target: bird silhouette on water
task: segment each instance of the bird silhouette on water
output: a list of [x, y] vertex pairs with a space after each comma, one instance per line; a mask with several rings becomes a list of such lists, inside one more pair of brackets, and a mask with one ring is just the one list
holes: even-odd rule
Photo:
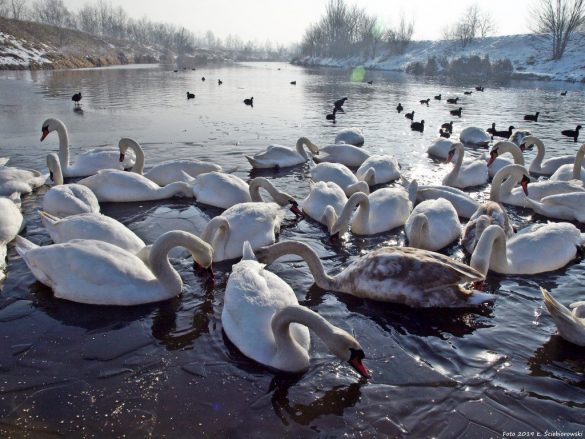
[[80, 105], [80, 102], [82, 98], [82, 96], [81, 92], [74, 94], [71, 99], [73, 99], [72, 100], [76, 106]]

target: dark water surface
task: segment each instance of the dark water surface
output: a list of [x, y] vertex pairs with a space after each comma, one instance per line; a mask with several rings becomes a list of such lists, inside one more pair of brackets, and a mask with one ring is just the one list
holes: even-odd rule
[[[499, 296], [494, 305], [478, 311], [422, 310], [361, 300], [316, 288], [304, 262], [278, 262], [269, 268], [291, 284], [300, 302], [356, 335], [365, 350], [372, 379], [365, 381], [327, 352], [320, 340], [313, 335], [310, 370], [299, 375], [276, 374], [242, 356], [223, 334], [220, 316], [231, 263], [217, 263], [215, 286], [206, 285], [193, 271], [190, 258], [173, 261], [186, 284], [182, 295], [165, 303], [127, 308], [86, 306], [55, 299], [50, 290], [36, 281], [11, 244], [9, 248], [8, 277], [0, 297], [0, 436], [5, 437], [310, 437], [365, 436], [468, 438], [497, 437], [505, 433], [583, 432], [585, 428], [585, 350], [561, 340], [542, 302], [539, 286], [547, 287], [564, 304], [585, 298], [585, 263], [579, 260], [559, 271], [535, 276], [488, 276], [488, 290]], [[5, 72], [0, 75], [0, 156], [12, 156], [11, 164], [46, 171], [45, 155], [59, 147], [55, 133], [40, 144], [41, 124], [48, 116], [62, 119], [69, 129], [73, 155], [87, 146], [116, 145], [120, 137], [135, 137], [146, 150], [147, 166], [172, 158], [206, 158], [229, 168], [238, 165], [237, 175], [249, 180], [253, 175], [243, 155], [264, 149], [270, 142], [293, 146], [298, 136], [307, 136], [318, 145], [330, 143], [342, 127], [363, 126], [367, 151], [390, 153], [398, 158], [407, 177], [438, 184], [451, 166], [434, 162], [424, 153], [443, 122], [451, 121], [445, 101], [421, 105], [418, 100], [437, 95], [462, 97], [463, 117], [455, 120], [455, 133], [468, 126], [526, 127], [545, 141], [548, 155], [574, 153], [579, 145], [560, 138], [560, 131], [585, 122], [584, 86], [549, 82], [516, 82], [508, 84], [485, 84], [485, 92], [464, 96], [463, 91], [477, 85], [431, 82], [391, 73], [367, 72], [374, 85], [350, 82], [350, 71], [305, 69], [282, 64], [257, 64], [202, 68], [178, 73], [158, 68], [115, 68], [51, 72]], [[178, 199], [154, 203], [104, 204], [101, 210], [125, 223], [149, 243], [164, 230], [175, 228], [198, 231], [219, 211]], [[403, 229], [366, 238], [349, 235], [341, 245], [331, 245], [323, 228], [308, 220], [295, 225], [289, 215], [279, 238], [308, 242], [319, 252], [328, 272], [338, 272], [357, 256], [385, 244], [405, 243]], [[309, 193], [307, 166], [283, 172], [263, 172], [276, 186], [300, 198]], [[23, 207], [28, 223], [24, 236], [39, 244], [50, 244], [37, 212], [46, 188], [24, 198]], [[424, 134], [411, 132], [406, 119], [393, 110], [399, 101], [427, 123]], [[350, 96], [335, 126], [324, 119], [334, 100]], [[519, 208], [510, 211], [519, 226], [544, 219]], [[82, 112], [74, 112], [70, 96], [82, 90]], [[522, 115], [540, 111], [539, 123], [522, 122]], [[459, 245], [444, 251], [457, 259], [466, 258]], [[244, 106], [242, 99], [254, 96], [254, 108]], [[487, 198], [487, 189], [471, 194], [478, 199]], [[197, 94], [195, 99], [186, 101], [186, 90]], [[558, 96], [563, 88], [570, 88], [567, 97]], [[526, 153], [527, 163], [536, 154]]]

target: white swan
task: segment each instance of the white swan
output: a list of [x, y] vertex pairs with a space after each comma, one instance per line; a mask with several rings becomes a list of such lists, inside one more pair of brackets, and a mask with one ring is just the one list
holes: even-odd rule
[[377, 301], [400, 303], [413, 307], [469, 307], [478, 306], [484, 302], [494, 300], [494, 296], [474, 290], [467, 290], [459, 284], [483, 280], [483, 276], [475, 270], [466, 265], [441, 254], [408, 247], [383, 247], [370, 252], [358, 258], [336, 276], [327, 275], [317, 254], [306, 244], [299, 242], [285, 241], [255, 251], [259, 261], [269, 264], [281, 256], [292, 254], [300, 256], [308, 265], [317, 285], [324, 289], [348, 294]]
[[7, 244], [14, 239], [23, 228], [25, 224], [24, 219], [19, 207], [14, 203], [19, 201], [18, 195], [13, 195], [14, 199], [5, 197], [0, 197], [0, 282], [5, 278], [4, 270], [6, 266], [5, 260], [7, 255]]
[[452, 146], [448, 156], [447, 161], [451, 161], [456, 151], [458, 155], [454, 168], [444, 177], [442, 184], [444, 185], [459, 188], [465, 188], [484, 185], [488, 180], [488, 175], [487, 162], [480, 160], [475, 160], [463, 162], [464, 156], [464, 148], [462, 143], [457, 143]]
[[37, 280], [53, 289], [55, 297], [87, 304], [129, 306], [167, 300], [180, 294], [183, 283], [179, 275], [169, 262], [168, 254], [171, 249], [178, 246], [187, 248], [196, 262], [206, 268], [210, 268], [212, 261], [212, 248], [196, 236], [180, 231], [172, 231], [162, 235], [156, 240], [151, 249], [148, 266], [135, 255], [112, 244], [95, 240], [75, 240], [64, 243], [40, 247], [21, 237], [17, 238], [17, 251], [23, 258]]
[[[322, 181], [326, 182], [330, 181], [340, 186], [348, 197], [357, 192], [363, 192], [369, 195], [369, 185], [364, 181], [359, 181], [355, 174], [345, 165], [337, 163], [321, 163], [311, 169], [311, 179], [316, 182]], [[368, 172], [373, 172], [373, 170]]]
[[333, 144], [335, 145], [330, 145], [320, 148], [320, 152], [319, 156], [315, 157], [315, 161], [320, 162], [331, 162], [340, 163], [350, 167], [358, 168], [365, 160], [370, 157], [369, 153], [358, 147], [347, 144]]
[[536, 274], [556, 270], [563, 267], [577, 257], [577, 251], [585, 242], [585, 236], [571, 223], [549, 223], [547, 224], [534, 224], [523, 229], [507, 240], [502, 228], [497, 225], [490, 225], [484, 230], [479, 239], [471, 257], [470, 266], [487, 276], [488, 270], [504, 274]]
[[499, 203], [491, 200], [482, 203], [471, 217], [465, 227], [463, 233], [462, 244], [468, 253], [472, 253], [483, 231], [490, 225], [494, 224], [500, 226], [504, 231], [507, 238], [511, 237], [514, 233], [514, 229], [507, 213], [504, 207]]
[[19, 194], [26, 194], [43, 185], [46, 180], [46, 176], [35, 170], [24, 169], [2, 165], [0, 167], [0, 195], [5, 197], [10, 196], [15, 193]]
[[40, 214], [43, 225], [51, 237], [52, 241], [56, 244], [60, 244], [66, 242], [76, 239], [97, 240], [112, 244], [140, 257], [142, 260], [146, 259], [139, 254], [145, 249], [146, 244], [133, 232], [121, 223], [113, 218], [97, 213], [87, 213], [70, 216], [62, 219], [41, 211]]
[[460, 141], [466, 144], [481, 145], [486, 145], [491, 141], [491, 137], [484, 129], [477, 127], [465, 127], [461, 132], [459, 137]]
[[523, 142], [524, 138], [531, 136], [531, 132], [527, 130], [523, 129], [517, 129], [512, 132], [512, 133], [508, 140], [518, 146], [520, 146]]
[[466, 218], [470, 218], [479, 207], [479, 203], [464, 192], [459, 189], [446, 186], [426, 185], [422, 185], [418, 187], [416, 198], [417, 203], [427, 200], [443, 198], [449, 201], [454, 207], [459, 217]]
[[[431, 145], [427, 149], [427, 154], [442, 160], [446, 160], [450, 151], [452, 147], [456, 142], [453, 140], [440, 137], [435, 139]], [[454, 161], [458, 157], [454, 156]]]
[[335, 138], [334, 143], [337, 144], [343, 143], [353, 145], [357, 147], [363, 146], [365, 140], [364, 138], [363, 131], [359, 128], [348, 128], [340, 131]]
[[192, 185], [192, 193], [198, 203], [200, 203], [225, 209], [238, 204], [251, 201], [249, 185], [243, 180], [235, 175], [219, 172], [211, 172], [202, 174], [197, 177]]
[[[395, 228], [404, 225], [412, 208], [416, 190], [416, 181], [412, 181], [409, 192], [402, 188], [382, 188], [369, 195], [352, 195], [345, 205], [338, 218], [332, 211], [329, 215], [333, 218], [327, 220], [333, 225], [330, 229], [331, 234], [341, 236], [348, 231], [351, 223], [351, 232], [357, 235], [370, 235], [384, 232]], [[355, 216], [351, 216], [356, 205], [358, 207]]]
[[528, 148], [536, 144], [537, 148], [537, 154], [529, 166], [529, 173], [545, 176], [550, 176], [561, 166], [567, 164], [573, 164], [575, 161], [575, 155], [566, 155], [558, 156], [545, 160], [544, 159], [546, 151], [544, 144], [539, 138], [532, 136], [528, 136], [523, 139], [523, 145]]
[[309, 355], [310, 337], [308, 327], [320, 337], [332, 353], [346, 361], [363, 377], [368, 378], [369, 374], [362, 361], [365, 356], [360, 344], [346, 331], [331, 324], [321, 316], [308, 308], [299, 305], [295, 293], [290, 286], [279, 277], [264, 269], [264, 265], [251, 258], [251, 248], [243, 260], [233, 266], [226, 286], [221, 319], [223, 328], [230, 341], [246, 356], [266, 366], [288, 372], [300, 372], [309, 368]]
[[302, 137], [297, 140], [295, 151], [289, 147], [278, 145], [269, 145], [266, 150], [251, 156], [245, 156], [253, 168], [261, 169], [274, 168], [282, 168], [295, 166], [307, 162], [310, 158], [304, 148], [305, 144], [314, 155], [319, 155], [319, 148], [306, 137]]
[[[526, 201], [528, 207], [532, 209], [539, 214], [551, 218], [560, 219], [585, 223], [585, 192], [574, 192], [551, 195], [544, 197], [539, 201], [528, 198]], [[529, 186], [529, 195], [531, 189]]]
[[359, 180], [366, 181], [371, 186], [387, 183], [396, 180], [400, 178], [400, 165], [395, 157], [388, 155], [372, 155], [363, 162], [356, 172], [356, 175]]
[[408, 239], [409, 246], [432, 251], [436, 251], [442, 249], [456, 240], [461, 236], [461, 227], [456, 210], [450, 202], [444, 199], [440, 198], [436, 200], [426, 200], [416, 206], [412, 211], [405, 224], [405, 232]]
[[566, 181], [574, 179], [579, 180], [585, 182], [585, 171], [583, 168], [583, 160], [585, 156], [585, 143], [580, 146], [580, 147], [576, 154], [575, 159], [573, 164], [565, 164], [560, 166], [553, 174], [550, 178], [551, 181]]
[[[289, 195], [276, 189], [269, 181], [262, 177], [258, 177], [249, 184], [253, 202], [240, 203], [229, 208], [208, 222], [202, 234], [202, 239], [210, 244], [214, 250], [213, 261], [217, 262], [241, 257], [244, 242], [248, 241], [254, 249], [274, 243], [287, 208], [298, 216], [302, 216], [295, 200]], [[266, 188], [276, 202], [264, 202], [259, 193], [260, 186]]]
[[203, 173], [218, 171], [221, 172], [222, 168], [218, 164], [192, 159], [180, 159], [167, 161], [154, 166], [144, 173], [145, 158], [144, 151], [138, 142], [129, 138], [122, 138], [119, 142], [119, 146], [121, 157], [123, 160], [128, 149], [132, 150], [136, 158], [136, 161], [131, 171], [142, 175], [160, 186], [165, 186], [177, 181], [192, 182], [193, 178]]
[[559, 335], [564, 339], [579, 346], [585, 347], [585, 301], [574, 302], [570, 305], [571, 311], [555, 299], [548, 291], [541, 287], [541, 291], [543, 295], [544, 302], [557, 328]]
[[[504, 167], [511, 164], [525, 165], [524, 157], [521, 149], [514, 143], [507, 141], [499, 141], [492, 148], [489, 155], [490, 157], [487, 163], [489, 177], [493, 178], [498, 171]], [[512, 160], [506, 157], [499, 157], [506, 153], [510, 153], [512, 156]]]
[[50, 132], [57, 131], [59, 139], [59, 159], [64, 177], [84, 177], [92, 175], [103, 169], [117, 169], [121, 170], [131, 168], [134, 163], [134, 157], [128, 157], [121, 163], [119, 159], [119, 150], [110, 150], [98, 148], [91, 150], [77, 156], [75, 162], [70, 165], [69, 148], [69, 139], [67, 130], [63, 122], [57, 119], [50, 118], [44, 121], [42, 125], [42, 133], [41, 142], [45, 139]]
[[[497, 172], [492, 181], [490, 192], [490, 200], [522, 207], [529, 207], [526, 198], [538, 201], [547, 196], [566, 193], [585, 192], [582, 182], [576, 180], [566, 181], [540, 181], [532, 183], [525, 168], [520, 165], [508, 165]], [[519, 182], [523, 188], [514, 188]]]
[[44, 211], [60, 218], [81, 213], [100, 212], [100, 208], [98, 200], [94, 193], [86, 186], [79, 184], [63, 184], [63, 177], [59, 160], [57, 154], [51, 153], [47, 155], [47, 165], [50, 172], [50, 179], [54, 181], [54, 186], [47, 191], [43, 197], [42, 206]]

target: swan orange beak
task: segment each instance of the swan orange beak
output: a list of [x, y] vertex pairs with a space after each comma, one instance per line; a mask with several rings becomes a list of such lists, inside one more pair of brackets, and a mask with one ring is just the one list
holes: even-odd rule
[[529, 178], [528, 178], [525, 176], [524, 175], [521, 181], [521, 186], [526, 196], [528, 196], [528, 188]]
[[493, 162], [494, 162], [498, 155], [497, 151], [491, 151], [490, 154], [490, 158], [487, 163], [488, 168]]
[[41, 142], [48, 136], [49, 132], [49, 131], [48, 127], [42, 127], [42, 135], [40, 139]]
[[348, 362], [361, 376], [367, 379], [371, 377], [371, 376], [362, 361], [365, 356], [363, 350], [359, 349], [360, 350], [354, 349], [350, 349], [351, 353], [351, 356]]
[[120, 153], [119, 158], [119, 162], [123, 162], [125, 158], [125, 154], [124, 153]]

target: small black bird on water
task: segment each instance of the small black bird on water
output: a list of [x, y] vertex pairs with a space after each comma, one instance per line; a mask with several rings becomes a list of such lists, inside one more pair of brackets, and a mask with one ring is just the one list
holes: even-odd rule
[[451, 133], [445, 130], [441, 129], [439, 131], [440, 137], [446, 138], [450, 138]]
[[493, 123], [492, 124], [491, 128], [486, 129], [486, 130], [488, 133], [493, 135], [493, 134], [496, 130], [496, 126], [495, 122]]
[[441, 125], [441, 129], [442, 129], [449, 133], [452, 133], [453, 127], [453, 122], [451, 121], [448, 123], [444, 123]]
[[290, 84], [292, 85], [296, 85], [296, 79], [295, 81], [291, 81]]
[[572, 137], [574, 141], [576, 143], [579, 135], [579, 132], [582, 127], [581, 125], [577, 125], [576, 129], [574, 130], [565, 130], [561, 131], [561, 134], [568, 137]]
[[434, 99], [437, 100], [441, 100], [442, 98], [441, 94], [434, 96]]
[[524, 120], [529, 121], [533, 121], [537, 122], [538, 120], [539, 112], [537, 112], [533, 115], [526, 115], [524, 116]]
[[248, 99], [244, 99], [244, 101], [243, 101], [245, 105], [253, 106], [253, 100], [254, 98], [252, 97]]
[[195, 98], [195, 94], [191, 93], [187, 91], [187, 99], [191, 99]]
[[82, 95], [80, 91], [79, 93], [74, 94], [71, 99], [74, 101], [75, 105], [79, 105], [80, 100], [82, 99]]
[[204, 82], [205, 81], [205, 77], [203, 77], [200, 79]]
[[466, 91], [465, 90], [464, 95], [471, 95], [472, 93], [472, 91]]
[[426, 99], [420, 100], [420, 104], [426, 104], [428, 107], [430, 100], [430, 98], [428, 98]]
[[509, 126], [508, 130], [500, 131], [499, 130], [495, 130], [492, 132], [492, 136], [495, 136], [499, 137], [508, 138], [512, 135], [512, 131], [516, 128], [513, 126]]
[[411, 125], [411, 130], [416, 131], [423, 132], [424, 130], [424, 120], [421, 120], [421, 122], [412, 122]]
[[449, 98], [448, 100], [447, 98], [447, 103], [453, 104], [457, 104], [459, 99], [460, 98]]
[[484, 91], [484, 87], [482, 86], [476, 86], [475, 89], [477, 91], [482, 92]]
[[329, 114], [326, 115], [326, 120], [332, 120], [334, 123], [336, 120], [336, 116], [335, 116], [337, 111], [339, 111], [334, 106], [333, 113]]
[[222, 85], [223, 83], [224, 82], [220, 79], [218, 79], [218, 85]]
[[456, 116], [461, 117], [461, 115], [462, 107], [458, 107], [460, 108], [456, 110], [452, 110], [451, 109], [450, 114]]
[[403, 105], [402, 107], [401, 103], [399, 103], [396, 108], [396, 109], [399, 114], [402, 110], [403, 112]]
[[559, 94], [562, 96], [566, 96], [567, 94], [567, 90], [564, 91]]
[[408, 119], [413, 120], [414, 114], [415, 113], [414, 110], [412, 112], [404, 114], [406, 115], [404, 116]]
[[373, 83], [373, 80], [371, 80], [366, 82], [370, 85], [374, 84]]
[[335, 110], [340, 112], [344, 112], [344, 111], [342, 107], [345, 103], [346, 100], [348, 100], [347, 96], [339, 99], [334, 102], [334, 108]]

